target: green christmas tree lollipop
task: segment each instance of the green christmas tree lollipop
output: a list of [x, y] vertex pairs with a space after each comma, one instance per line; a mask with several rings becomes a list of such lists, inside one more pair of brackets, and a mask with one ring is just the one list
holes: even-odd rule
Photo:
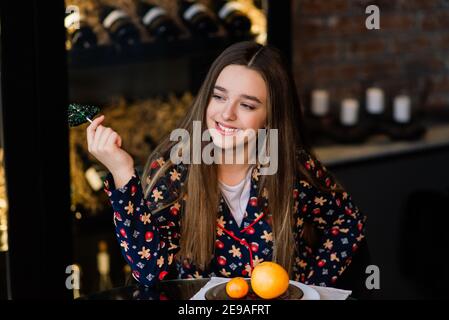
[[98, 114], [100, 110], [98, 107], [94, 106], [89, 106], [85, 105], [75, 104], [71, 103], [73, 104], [69, 104], [68, 109], [68, 122], [70, 127], [72, 127], [80, 125], [88, 121], [92, 123], [92, 119], [94, 118], [96, 114]]

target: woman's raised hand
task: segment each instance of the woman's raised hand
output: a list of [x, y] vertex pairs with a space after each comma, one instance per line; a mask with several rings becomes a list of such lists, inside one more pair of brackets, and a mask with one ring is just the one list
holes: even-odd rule
[[112, 173], [117, 188], [123, 185], [130, 179], [134, 172], [134, 162], [131, 156], [126, 151], [121, 148], [122, 144], [122, 140], [118, 133], [112, 130], [111, 128], [101, 125], [105, 117], [102, 115], [94, 119], [87, 129], [87, 135], [88, 151]]

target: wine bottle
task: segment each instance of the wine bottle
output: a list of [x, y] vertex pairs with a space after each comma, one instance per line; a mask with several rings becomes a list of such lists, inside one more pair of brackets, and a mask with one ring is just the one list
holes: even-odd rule
[[198, 35], [203, 36], [210, 36], [218, 32], [218, 25], [216, 21], [213, 16], [212, 12], [204, 5], [193, 0], [178, 0], [179, 15], [194, 36]]
[[140, 35], [138, 30], [131, 20], [131, 19], [126, 12], [116, 7], [110, 6], [103, 6], [100, 12], [100, 20], [103, 26], [108, 32], [112, 40], [120, 45], [120, 46], [125, 47], [134, 45], [140, 42]]
[[133, 278], [132, 275], [132, 271], [131, 267], [127, 264], [126, 263], [123, 267], [124, 280], [123, 283], [126, 283], [124, 284], [129, 285]]
[[98, 191], [103, 189], [104, 186], [103, 181], [99, 173], [99, 172], [95, 166], [90, 166], [85, 172], [85, 177], [90, 186], [94, 191]]
[[98, 288], [100, 291], [107, 290], [112, 288], [112, 281], [110, 275], [110, 256], [108, 250], [107, 241], [101, 240], [98, 244], [98, 248], [99, 250], [97, 254], [97, 268], [99, 275], [99, 279]]
[[79, 145], [75, 145], [74, 151], [79, 158], [85, 171], [84, 176], [87, 182], [94, 192], [98, 192], [104, 188], [104, 183], [103, 185], [104, 178], [102, 174], [102, 167], [96, 163], [92, 163], [87, 154], [85, 149]]
[[174, 40], [180, 33], [180, 31], [178, 27], [173, 20], [163, 8], [159, 6], [141, 1], [140, 1], [137, 7], [137, 12], [143, 25], [144, 25], [149, 34], [156, 39]]
[[84, 17], [80, 15], [79, 9], [72, 10], [66, 11], [65, 21], [64, 22], [67, 32], [67, 38], [66, 49], [89, 49], [95, 47], [97, 44], [97, 38], [95, 33], [90, 25], [86, 22]]
[[216, 11], [218, 16], [222, 22], [229, 34], [235, 37], [242, 37], [248, 35], [250, 32], [251, 26], [251, 22], [247, 15], [243, 12], [243, 5], [237, 1], [233, 1], [221, 0], [217, 2]]

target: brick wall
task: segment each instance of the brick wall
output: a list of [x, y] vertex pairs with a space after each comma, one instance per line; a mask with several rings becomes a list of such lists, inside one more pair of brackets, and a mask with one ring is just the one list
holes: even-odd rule
[[[414, 97], [415, 106], [426, 110], [449, 109], [449, 0], [309, 0], [293, 0], [293, 58], [294, 72], [298, 87], [303, 99], [307, 101], [310, 90], [319, 87], [330, 90], [332, 103], [336, 106], [342, 98], [350, 94], [362, 96], [366, 87], [374, 83], [383, 88], [389, 97], [404, 88]], [[371, 4], [377, 5], [380, 10], [380, 30], [367, 30], [364, 22], [368, 16], [364, 9]], [[424, 105], [420, 102], [426, 91], [429, 93]], [[426, 89], [426, 83], [431, 83], [430, 89]]]

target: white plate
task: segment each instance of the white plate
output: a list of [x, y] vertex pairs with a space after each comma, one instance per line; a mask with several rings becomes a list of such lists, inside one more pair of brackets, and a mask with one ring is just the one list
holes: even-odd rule
[[320, 300], [320, 296], [317, 290], [316, 290], [309, 286], [297, 281], [290, 280], [289, 283], [298, 287], [302, 290], [304, 294], [301, 300]]
[[[220, 277], [212, 277], [210, 281], [193, 296], [190, 300], [205, 300], [205, 293], [211, 288], [222, 283], [227, 282], [232, 279]], [[321, 300], [320, 295], [318, 291], [311, 287], [300, 282], [290, 280], [289, 283], [298, 287], [303, 291], [303, 296], [300, 300]], [[249, 280], [249, 277], [244, 279]]]

